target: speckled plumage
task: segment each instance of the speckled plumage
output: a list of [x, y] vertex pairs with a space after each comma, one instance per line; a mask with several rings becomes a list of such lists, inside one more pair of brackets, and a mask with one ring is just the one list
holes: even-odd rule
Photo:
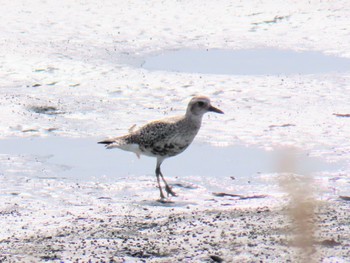
[[208, 97], [200, 96], [196, 97], [193, 97], [189, 104], [185, 115], [167, 118], [151, 122], [134, 131], [134, 129], [130, 129], [129, 134], [99, 142], [99, 143], [106, 144], [106, 148], [110, 149], [115, 148], [119, 148], [128, 151], [134, 152], [137, 156], [144, 155], [158, 158], [157, 160], [156, 174], [160, 191], [161, 201], [165, 198], [160, 184], [159, 177], [160, 176], [165, 184], [167, 193], [175, 196], [175, 194], [167, 184], [160, 170], [160, 166], [164, 159], [174, 156], [184, 151], [191, 143], [197, 134], [201, 126], [202, 117], [206, 112], [211, 111], [218, 113], [223, 113], [222, 111], [212, 106]]
[[107, 148], [128, 148], [125, 146], [136, 144], [139, 146], [139, 153], [144, 155], [158, 157], [156, 156], [169, 157], [175, 156], [185, 150], [193, 140], [199, 130], [200, 126], [193, 123], [183, 116], [181, 117], [174, 117], [156, 121], [149, 123], [135, 131], [131, 132], [127, 135], [115, 138], [113, 143], [107, 145]]

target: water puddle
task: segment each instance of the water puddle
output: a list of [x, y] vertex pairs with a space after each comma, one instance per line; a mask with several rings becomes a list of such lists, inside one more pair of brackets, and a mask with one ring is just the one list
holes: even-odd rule
[[303, 52], [298, 52], [290, 50], [282, 50], [265, 48], [267, 49], [235, 50], [223, 50], [219, 49], [203, 50], [197, 50], [183, 49], [172, 51], [166, 51], [160, 54], [148, 57], [143, 64], [142, 67], [149, 70], [158, 70], [179, 72], [211, 74], [248, 75], [273, 75], [312, 74], [319, 74], [350, 71], [350, 59], [326, 55], [320, 52], [307, 51]]
[[[154, 172], [156, 162], [154, 158], [145, 157], [137, 158], [134, 154], [115, 149], [107, 150], [101, 145], [97, 144], [98, 139], [77, 139], [58, 137], [51, 137], [47, 138], [17, 138], [0, 140], [0, 153], [10, 163], [11, 171], [17, 170], [20, 175], [30, 176], [41, 179], [66, 180], [81, 182], [114, 182], [130, 177], [136, 177], [140, 180], [155, 181]], [[282, 168], [279, 164], [284, 150], [268, 151], [252, 147], [237, 146], [231, 147], [217, 147], [209, 145], [195, 143], [180, 155], [166, 160], [162, 166], [162, 170], [166, 177], [173, 183], [173, 187], [190, 191], [194, 191], [201, 187], [207, 188], [214, 192], [225, 192], [227, 186], [244, 189], [247, 185], [256, 186], [267, 184], [264, 175], [280, 172], [290, 172], [290, 168]], [[341, 165], [328, 163], [316, 158], [309, 157], [305, 152], [293, 153], [294, 165], [291, 171], [300, 174], [309, 174], [321, 171], [334, 171], [339, 169]], [[21, 169], [19, 163], [10, 159], [16, 156], [22, 156], [35, 161], [23, 163]], [[7, 174], [4, 164], [0, 165], [0, 174]], [[27, 169], [35, 169], [33, 174], [26, 174]], [[238, 194], [244, 194], [243, 190]], [[38, 161], [41, 166], [37, 166]]]

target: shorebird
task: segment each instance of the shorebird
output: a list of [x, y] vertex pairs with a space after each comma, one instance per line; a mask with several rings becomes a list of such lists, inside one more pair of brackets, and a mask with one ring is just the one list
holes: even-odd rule
[[169, 198], [169, 195], [176, 196], [176, 194], [167, 183], [161, 171], [160, 167], [163, 161], [167, 158], [175, 156], [181, 153], [190, 145], [200, 129], [203, 115], [208, 112], [213, 112], [223, 114], [223, 111], [211, 105], [209, 98], [204, 96], [194, 96], [189, 103], [185, 115], [171, 117], [153, 121], [135, 130], [134, 126], [129, 129], [129, 134], [122, 136], [101, 141], [97, 143], [105, 144], [107, 149], [117, 148], [135, 153], [139, 157], [143, 155], [149, 156], [157, 158], [155, 174], [160, 192], [161, 201], [165, 201], [165, 196], [161, 186], [160, 177], [165, 185], [165, 190]]

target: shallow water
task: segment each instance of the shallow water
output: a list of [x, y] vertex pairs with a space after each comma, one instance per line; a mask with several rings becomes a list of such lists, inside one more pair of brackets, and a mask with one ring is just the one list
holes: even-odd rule
[[142, 66], [146, 69], [153, 70], [159, 70], [194, 73], [213, 74], [250, 75], [271, 75], [312, 74], [343, 72], [350, 71], [350, 59], [326, 55], [321, 52], [315, 52], [311, 51], [303, 52], [288, 50], [270, 49], [237, 50], [212, 49], [208, 50], [195, 50], [183, 49], [171, 51], [166, 51], [160, 54], [148, 57]]
[[[258, 148], [241, 146], [217, 147], [210, 145], [193, 143], [183, 154], [167, 160], [162, 165], [163, 172], [175, 189], [186, 191], [201, 189], [206, 192], [227, 192], [239, 194], [259, 193], [266, 194], [272, 191], [278, 191], [278, 185], [275, 177], [277, 173], [291, 172], [303, 175], [315, 174], [326, 171], [330, 172], [341, 169], [342, 164], [324, 162], [320, 159], [309, 157], [306, 152], [291, 152], [289, 157], [294, 165], [290, 168], [281, 168], [281, 158], [286, 155], [286, 151], [282, 149], [271, 151], [266, 151]], [[155, 167], [155, 158], [143, 157], [139, 160], [134, 154], [115, 149], [107, 150], [101, 145], [97, 144], [98, 138], [75, 139], [60, 137], [36, 138], [17, 138], [0, 140], [0, 154], [6, 159], [10, 160], [10, 168], [0, 164], [0, 173], [7, 175], [11, 173], [15, 176], [24, 176], [28, 178], [45, 179], [82, 183], [93, 182], [97, 183], [132, 182], [145, 181], [155, 183], [154, 171]], [[15, 156], [24, 158], [21, 164], [15, 161]], [[138, 191], [139, 186], [129, 190], [129, 194]]]
[[[294, 65], [289, 58], [277, 71], [277, 61], [269, 68], [266, 60], [259, 64], [256, 55], [254, 65], [240, 64], [234, 72], [225, 72], [215, 60], [207, 62], [209, 74], [183, 74], [171, 72], [162, 65], [156, 70], [148, 70], [135, 64], [134, 58], [146, 58], [146, 67], [151, 54], [182, 48], [204, 48], [224, 50], [256, 49], [260, 47], [316, 51], [350, 57], [349, 1], [295, 1], [289, 5], [263, 1], [165, 1], [146, 1], [141, 5], [135, 1], [55, 1], [33, 0], [29, 6], [25, 0], [3, 1], [0, 11], [3, 28], [0, 32], [2, 41], [0, 91], [1, 138], [12, 136], [55, 136], [90, 137], [90, 139], [74, 140], [56, 138], [25, 140], [17, 139], [0, 142], [1, 248], [0, 260], [18, 262], [28, 259], [34, 262], [49, 261], [108, 261], [124, 254], [123, 248], [128, 247], [130, 252], [168, 252], [179, 261], [207, 261], [202, 256], [211, 251], [229, 261], [240, 262], [270, 258], [279, 262], [282, 254], [285, 260], [295, 261], [294, 248], [286, 249], [291, 240], [289, 223], [295, 221], [285, 217], [285, 208], [277, 217], [269, 199], [283, 206], [287, 204], [280, 198], [256, 199], [259, 210], [255, 210], [248, 200], [242, 201], [253, 215], [241, 214], [236, 200], [211, 195], [213, 191], [235, 194], [270, 194], [278, 190], [276, 174], [266, 171], [279, 171], [273, 153], [245, 147], [215, 148], [195, 144], [180, 156], [165, 161], [162, 169], [179, 196], [173, 200], [185, 209], [159, 208], [155, 200], [159, 197], [154, 174], [155, 159], [147, 158], [138, 159], [132, 154], [116, 150], [108, 151], [96, 144], [97, 138], [121, 134], [132, 125], [174, 114], [182, 114], [192, 94], [210, 95], [213, 103], [226, 111], [224, 116], [208, 116], [197, 140], [233, 145], [237, 143], [270, 147], [277, 145], [294, 145], [328, 160], [349, 162], [347, 169], [338, 171], [338, 164], [328, 166], [323, 162], [299, 169], [307, 171], [323, 170], [314, 173], [314, 187], [349, 193], [350, 128], [348, 114], [350, 93], [349, 74], [327, 74], [338, 70], [334, 63], [348, 69], [347, 63], [332, 59], [326, 65], [311, 56], [292, 68], [291, 74], [298, 74], [304, 65], [309, 67], [305, 74], [323, 71], [324, 75], [256, 76], [252, 74], [288, 74], [288, 69], [281, 67]], [[322, 210], [318, 206], [317, 251], [310, 256], [322, 262], [347, 261], [349, 255], [344, 248], [349, 243], [348, 218], [348, 204], [337, 199]], [[220, 212], [213, 215], [196, 210], [200, 204], [203, 210], [217, 209], [226, 203], [233, 205], [228, 209], [238, 213], [220, 222], [216, 217]], [[162, 224], [175, 214], [187, 210], [181, 224]], [[149, 220], [152, 231], [148, 234], [137, 227]], [[327, 250], [317, 256], [324, 248], [319, 245], [328, 240]], [[148, 260], [127, 257], [116, 261]], [[135, 240], [133, 228], [144, 240]], [[207, 220], [215, 228], [201, 227]], [[197, 206], [187, 209], [188, 200]], [[230, 74], [225, 76], [212, 74], [217, 68], [219, 74]], [[198, 246], [197, 240], [205, 241], [204, 246]], [[240, 69], [250, 70], [238, 76]], [[183, 249], [178, 249], [178, 244], [183, 244]], [[168, 258], [158, 258], [165, 263]], [[215, 236], [219, 242], [211, 242]]]

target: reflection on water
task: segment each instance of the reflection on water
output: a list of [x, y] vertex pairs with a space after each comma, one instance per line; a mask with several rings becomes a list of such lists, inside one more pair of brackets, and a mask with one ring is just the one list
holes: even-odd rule
[[211, 74], [253, 75], [306, 74], [318, 74], [334, 72], [341, 72], [350, 71], [350, 59], [326, 55], [320, 52], [307, 51], [305, 52], [299, 52], [288, 50], [282, 50], [265, 48], [267, 49], [237, 50], [223, 50], [219, 49], [205, 50], [196, 50], [182, 49], [174, 51], [167, 51], [157, 55], [146, 58], [143, 67], [149, 70], [159, 70], [181, 72]]
[[[100, 139], [75, 139], [59, 137], [51, 137], [49, 138], [21, 138], [0, 140], [0, 154], [39, 156], [49, 164], [54, 164], [62, 168], [57, 171], [56, 177], [70, 180], [87, 181], [94, 180], [101, 181], [114, 181], [130, 175], [139, 176], [149, 175], [153, 176], [155, 168], [156, 159], [142, 156], [139, 160], [135, 155], [118, 149], [108, 150], [96, 142]], [[205, 180], [215, 179], [219, 181], [223, 179], [233, 180], [237, 183], [248, 182], [253, 182], [259, 174], [265, 173], [288, 172], [287, 170], [283, 170], [277, 165], [284, 150], [266, 151], [261, 149], [241, 146], [221, 147], [194, 143], [183, 153], [175, 157], [167, 159], [163, 164], [162, 169], [166, 176], [178, 178], [182, 183], [173, 186], [189, 189], [196, 189], [186, 178], [199, 178]], [[292, 171], [302, 174], [309, 174], [313, 172], [338, 169], [337, 165], [324, 162], [320, 159], [308, 157], [306, 152], [294, 153], [295, 166]], [[36, 177], [46, 177], [39, 169]]]

